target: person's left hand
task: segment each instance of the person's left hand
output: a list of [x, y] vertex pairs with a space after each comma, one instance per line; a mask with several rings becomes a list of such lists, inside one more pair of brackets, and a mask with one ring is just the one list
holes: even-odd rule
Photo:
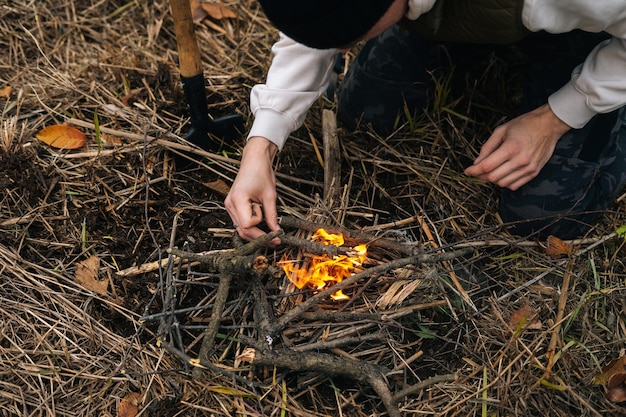
[[472, 165], [465, 170], [465, 174], [479, 178], [514, 191], [534, 178], [541, 170], [551, 157], [557, 142], [570, 128], [554, 114], [549, 105], [545, 104], [537, 109], [522, 115], [496, 128], [490, 137], [484, 144], [477, 158]]

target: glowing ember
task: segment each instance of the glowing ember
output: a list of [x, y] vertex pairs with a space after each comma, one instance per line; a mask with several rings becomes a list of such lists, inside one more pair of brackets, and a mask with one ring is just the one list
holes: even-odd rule
[[[339, 255], [332, 258], [326, 255], [315, 255], [308, 257], [303, 265], [299, 266], [296, 261], [281, 261], [283, 269], [292, 283], [300, 290], [306, 286], [319, 290], [326, 288], [342, 281], [343, 279], [352, 275], [354, 268], [361, 265], [366, 257], [366, 245], [360, 245], [353, 248], [355, 253], [348, 255]], [[318, 229], [312, 238], [316, 242], [321, 244], [339, 246], [343, 245], [344, 241], [342, 234], [329, 234], [323, 229]], [[350, 298], [339, 291], [331, 296], [335, 300], [344, 300]]]

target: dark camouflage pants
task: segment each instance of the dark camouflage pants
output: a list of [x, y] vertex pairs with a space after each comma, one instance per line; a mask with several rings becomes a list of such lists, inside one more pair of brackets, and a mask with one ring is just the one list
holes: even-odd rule
[[[560, 139], [552, 157], [536, 178], [514, 192], [503, 188], [501, 196], [501, 217], [510, 226], [509, 230], [517, 235], [543, 237], [551, 234], [563, 238], [574, 238], [584, 233], [590, 226], [615, 200], [626, 181], [626, 110], [596, 116], [582, 129], [572, 130]], [[425, 108], [433, 92], [433, 75], [441, 67], [436, 44], [394, 27], [366, 43], [349, 69], [338, 91], [338, 118], [349, 128], [355, 128], [358, 123], [368, 124], [381, 134], [389, 133], [407, 110], [412, 114]], [[546, 102], [549, 95], [567, 82], [572, 70], [605, 35], [589, 34], [574, 32], [566, 35], [539, 34], [514, 46], [527, 57], [529, 64], [523, 72], [524, 102], [518, 112], [526, 112]], [[445, 45], [457, 71], [476, 54], [484, 53], [490, 46]]]

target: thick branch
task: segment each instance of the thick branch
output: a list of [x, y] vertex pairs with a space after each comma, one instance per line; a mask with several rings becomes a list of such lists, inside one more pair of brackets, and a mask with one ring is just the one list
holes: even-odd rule
[[405, 255], [414, 255], [418, 249], [413, 245], [406, 245], [394, 240], [379, 237], [369, 234], [347, 229], [342, 227], [327, 225], [322, 225], [289, 216], [284, 216], [279, 219], [281, 226], [289, 228], [295, 228], [314, 232], [320, 228], [324, 228], [327, 232], [335, 234], [341, 233], [347, 241], [351, 240], [366, 244], [371, 247], [378, 247], [401, 253]]
[[206, 254], [199, 254], [180, 250], [176, 248], [169, 250], [170, 253], [179, 257], [194, 261], [198, 261], [208, 266], [214, 272], [223, 274], [227, 273], [234, 274], [244, 274], [267, 268], [267, 261], [264, 257], [253, 254], [266, 245], [273, 239], [283, 234], [282, 230], [264, 235], [253, 241], [241, 247], [231, 251]]
[[359, 360], [351, 360], [327, 354], [310, 352], [302, 353], [291, 350], [283, 349], [274, 351], [257, 351], [253, 364], [263, 366], [273, 366], [284, 367], [296, 371], [317, 371], [329, 376], [346, 376], [356, 381], [369, 384], [376, 392], [383, 402], [390, 417], [401, 417], [400, 412], [385, 381], [384, 376], [390, 370]]
[[[215, 337], [217, 334], [221, 317], [226, 303], [230, 287], [230, 283], [232, 279], [232, 274], [228, 273], [225, 273], [220, 276], [219, 284], [215, 296], [215, 302], [208, 325], [204, 332], [203, 339], [199, 353], [199, 358], [202, 360], [208, 359], [213, 350], [215, 342]], [[198, 372], [196, 371], [194, 376], [198, 376]]]
[[257, 316], [255, 320], [260, 330], [261, 334], [267, 334], [269, 328], [274, 316], [271, 312], [271, 308], [265, 292], [259, 275], [256, 274], [252, 276], [252, 291], [255, 301], [255, 312]]
[[364, 342], [368, 341], [385, 340], [387, 336], [381, 332], [377, 332], [375, 333], [370, 333], [354, 337], [344, 337], [327, 341], [320, 341], [303, 345], [294, 346], [292, 349], [297, 352], [302, 352], [314, 350], [328, 350], [340, 347]]

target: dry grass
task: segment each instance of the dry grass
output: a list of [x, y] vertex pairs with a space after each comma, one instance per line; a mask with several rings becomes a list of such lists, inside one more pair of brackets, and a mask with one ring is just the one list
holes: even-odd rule
[[[309, 371], [296, 373], [280, 368], [249, 369], [236, 361], [246, 345], [242, 340], [258, 336], [248, 283], [234, 281], [211, 362], [229, 372], [205, 372], [206, 379], [192, 378], [190, 366], [158, 345], [159, 336], [195, 356], [216, 294], [216, 276], [201, 265], [170, 266], [133, 276], [119, 275], [122, 269], [168, 258], [166, 249], [177, 246], [196, 252], [231, 248], [235, 244], [220, 194], [203, 184], [220, 179], [230, 184], [237, 170], [237, 149], [217, 156], [194, 150], [196, 157], [204, 156], [201, 168], [175, 172], [172, 155], [188, 149], [180, 137], [186, 130], [186, 111], [176, 69], [177, 54], [167, 2], [80, 1], [32, 3], [22, 0], [0, 3], [0, 88], [13, 87], [9, 99], [0, 98], [0, 330], [0, 415], [115, 416], [118, 402], [130, 392], [140, 392], [142, 415], [204, 415], [379, 416], [387, 412], [370, 386]], [[392, 238], [423, 250], [473, 248], [473, 253], [450, 261], [395, 269], [348, 290], [355, 296], [348, 306], [324, 301], [322, 311], [351, 314], [351, 320], [332, 323], [318, 316], [300, 316], [284, 330], [276, 348], [288, 340], [298, 348], [320, 350], [351, 360], [356, 358], [391, 369], [387, 381], [393, 393], [434, 376], [456, 374], [456, 379], [435, 381], [398, 402], [402, 415], [489, 416], [558, 415], [605, 416], [626, 414], [623, 405], [611, 403], [592, 379], [603, 364], [624, 354], [626, 336], [624, 242], [613, 230], [626, 223], [622, 198], [581, 241], [574, 242], [574, 254], [558, 259], [549, 256], [531, 239], [519, 239], [507, 234], [497, 215], [498, 194], [492, 187], [460, 175], [486, 132], [507, 115], [506, 101], [516, 93], [502, 80], [503, 63], [495, 60], [484, 67], [460, 95], [441, 81], [440, 100], [425, 116], [384, 139], [366, 130], [340, 133], [345, 190], [339, 202], [321, 202], [323, 171], [312, 144], [321, 144], [320, 110], [335, 105], [322, 99], [282, 153], [277, 164], [281, 213]], [[227, 2], [239, 16], [238, 20], [206, 22], [197, 27], [209, 89], [210, 112], [214, 118], [237, 111], [249, 119], [247, 91], [262, 78], [269, 64], [269, 48], [276, 35], [253, 1]], [[84, 150], [69, 152], [54, 151], [33, 138], [42, 127], [58, 123], [72, 123], [92, 138]], [[102, 261], [98, 278], [110, 281], [107, 294], [99, 295], [86, 290], [73, 279], [77, 263], [94, 254]], [[272, 276], [263, 286], [276, 310], [292, 308], [292, 298], [284, 302], [285, 280]], [[511, 315], [525, 305], [538, 315], [535, 328], [510, 326]], [[168, 291], [176, 290], [176, 317], [163, 337], [163, 310]], [[370, 254], [371, 265], [391, 262], [405, 255], [380, 248]], [[119, 138], [122, 145], [101, 147], [95, 139], [95, 120], [103, 133]], [[397, 313], [392, 321], [374, 315]], [[266, 253], [272, 262], [283, 250]], [[402, 301], [389, 301], [403, 289]], [[434, 301], [438, 307], [416, 308]]]

